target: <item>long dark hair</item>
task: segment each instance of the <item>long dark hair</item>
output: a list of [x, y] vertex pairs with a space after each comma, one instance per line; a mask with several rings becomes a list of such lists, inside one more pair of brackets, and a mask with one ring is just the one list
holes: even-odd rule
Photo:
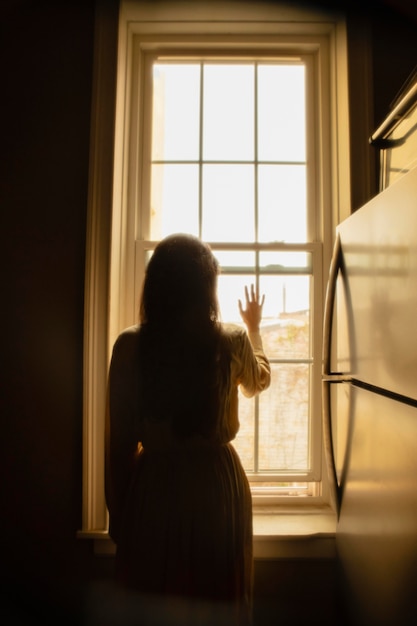
[[196, 325], [216, 321], [218, 317], [217, 286], [217, 278], [219, 270], [219, 265], [209, 246], [193, 236], [184, 234], [175, 234], [165, 238], [156, 247], [147, 267], [143, 288], [140, 310], [140, 320], [141, 324], [159, 325], [163, 328], [192, 323]]
[[175, 234], [164, 239], [156, 247], [147, 267], [143, 288], [140, 309], [140, 359], [141, 419], [160, 420], [170, 420], [177, 436], [188, 436], [198, 433], [208, 436], [212, 436], [219, 410], [220, 385], [224, 384], [227, 371], [220, 327], [217, 294], [217, 280], [219, 265], [208, 245], [191, 235]]

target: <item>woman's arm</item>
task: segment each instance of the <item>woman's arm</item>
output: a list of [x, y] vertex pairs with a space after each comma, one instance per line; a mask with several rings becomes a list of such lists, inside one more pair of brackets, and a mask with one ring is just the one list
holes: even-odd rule
[[262, 310], [265, 298], [264, 294], [261, 298], [252, 284], [250, 291], [245, 286], [245, 308], [243, 308], [241, 300], [238, 303], [241, 316], [247, 328], [249, 341], [243, 341], [242, 352], [242, 371], [240, 381], [242, 391], [246, 396], [250, 397], [263, 390], [269, 386], [270, 382], [271, 371], [269, 362], [264, 352], [260, 330], [260, 325], [262, 317]]

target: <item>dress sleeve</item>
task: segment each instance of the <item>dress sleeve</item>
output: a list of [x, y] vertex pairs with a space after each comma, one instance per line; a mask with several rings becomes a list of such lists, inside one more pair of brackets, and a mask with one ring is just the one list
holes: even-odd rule
[[264, 390], [270, 385], [271, 371], [269, 362], [264, 352], [261, 336], [259, 332], [251, 332], [247, 333], [243, 331], [240, 335], [240, 348], [238, 356], [239, 361], [238, 376], [238, 380], [243, 394], [247, 397], [251, 397]]

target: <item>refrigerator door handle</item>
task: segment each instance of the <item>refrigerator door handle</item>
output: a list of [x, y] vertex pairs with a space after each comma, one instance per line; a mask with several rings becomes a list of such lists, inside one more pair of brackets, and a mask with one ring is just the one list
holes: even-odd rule
[[333, 318], [337, 279], [339, 270], [341, 266], [341, 245], [339, 233], [337, 234], [330, 266], [328, 283], [326, 293], [324, 313], [323, 332], [323, 361], [322, 372], [324, 377], [329, 377], [331, 374], [331, 341]]
[[331, 384], [345, 381], [346, 377], [341, 374], [331, 372], [331, 345], [332, 329], [337, 280], [342, 258], [340, 237], [337, 233], [329, 271], [329, 276], [326, 293], [324, 314], [323, 331], [323, 354], [322, 377], [323, 427], [323, 440], [326, 458], [327, 471], [332, 501], [337, 514], [340, 512], [341, 496], [337, 478], [334, 445], [332, 427], [331, 404]]
[[339, 373], [333, 373], [326, 375], [322, 374], [322, 380], [323, 382], [332, 383], [336, 383], [349, 382], [347, 383], [355, 382], [354, 378], [347, 374]]
[[331, 405], [331, 381], [323, 379], [322, 385], [323, 437], [323, 441], [328, 478], [329, 482], [331, 500], [337, 516], [339, 517], [341, 501], [341, 490], [338, 483], [334, 445], [332, 428]]

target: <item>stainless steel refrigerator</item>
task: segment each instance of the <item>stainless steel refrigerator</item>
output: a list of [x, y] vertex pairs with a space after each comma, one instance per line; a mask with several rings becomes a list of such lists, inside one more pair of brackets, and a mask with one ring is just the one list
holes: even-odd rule
[[369, 626], [417, 624], [417, 167], [403, 176], [351, 216], [338, 227], [327, 292], [323, 373], [325, 432], [327, 427], [329, 464], [338, 509], [337, 544], [343, 605], [340, 623]]

